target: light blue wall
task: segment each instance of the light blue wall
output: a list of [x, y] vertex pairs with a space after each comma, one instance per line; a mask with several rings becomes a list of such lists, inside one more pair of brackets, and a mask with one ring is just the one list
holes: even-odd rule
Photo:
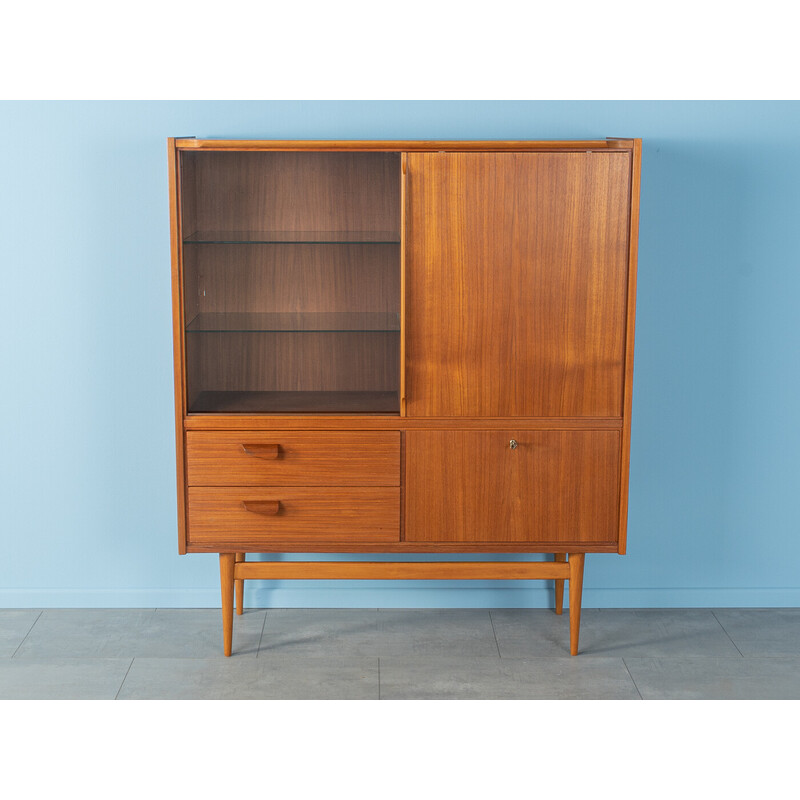
[[[166, 146], [167, 136], [274, 138], [595, 138], [633, 135], [644, 138], [628, 556], [598, 555], [586, 559], [585, 606], [800, 605], [800, 102], [593, 102], [67, 102], [0, 103], [0, 257], [2, 300], [0, 351], [0, 606], [218, 606], [218, 575], [215, 555], [177, 555]], [[544, 606], [550, 601], [543, 583], [249, 583], [247, 603], [276, 606]]]

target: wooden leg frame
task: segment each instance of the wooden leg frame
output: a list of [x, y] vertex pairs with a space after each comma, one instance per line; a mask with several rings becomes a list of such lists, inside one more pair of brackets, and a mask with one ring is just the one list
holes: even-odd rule
[[338, 579], [347, 580], [404, 579], [475, 579], [486, 580], [509, 579], [519, 580], [538, 579], [553, 579], [555, 583], [555, 612], [561, 615], [563, 608], [564, 580], [569, 582], [570, 653], [577, 656], [578, 650], [582, 588], [585, 553], [578, 553], [556, 554], [554, 562], [247, 562], [243, 553], [220, 553], [224, 655], [231, 656], [234, 606], [234, 586], [236, 614], [243, 613], [243, 586], [246, 579]]

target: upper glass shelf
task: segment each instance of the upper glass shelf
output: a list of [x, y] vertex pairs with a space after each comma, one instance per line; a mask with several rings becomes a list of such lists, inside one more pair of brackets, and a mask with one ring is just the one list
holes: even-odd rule
[[400, 234], [390, 231], [287, 231], [270, 230], [266, 231], [198, 231], [183, 239], [185, 244], [263, 243], [307, 243], [328, 244], [367, 243], [396, 244], [400, 242]]
[[200, 312], [186, 326], [187, 332], [231, 332], [235, 331], [248, 332], [348, 332], [366, 331], [377, 332], [396, 332], [400, 330], [399, 313], [374, 312]]

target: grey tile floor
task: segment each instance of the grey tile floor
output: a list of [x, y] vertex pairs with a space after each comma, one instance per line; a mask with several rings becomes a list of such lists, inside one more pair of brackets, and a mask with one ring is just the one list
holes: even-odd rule
[[580, 656], [568, 656], [568, 614], [559, 617], [549, 610], [407, 609], [251, 609], [234, 619], [234, 657], [222, 656], [219, 609], [90, 609], [0, 610], [0, 699], [800, 699], [800, 609], [583, 609]]

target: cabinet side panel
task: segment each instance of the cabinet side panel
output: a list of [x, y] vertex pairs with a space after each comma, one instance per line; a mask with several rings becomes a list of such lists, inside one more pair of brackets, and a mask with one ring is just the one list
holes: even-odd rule
[[186, 452], [188, 484], [194, 486], [400, 486], [400, 434], [396, 431], [297, 432], [275, 431], [220, 432], [188, 431]]
[[183, 287], [181, 257], [182, 247], [180, 201], [180, 164], [174, 138], [169, 138], [168, 143], [169, 200], [170, 208], [171, 265], [174, 375], [177, 488], [178, 529], [179, 539], [179, 553], [186, 554], [186, 534], [185, 515], [186, 511], [184, 433], [183, 422], [186, 408], [183, 330]]
[[408, 230], [407, 397], [408, 416], [592, 416], [621, 417], [622, 411], [628, 254], [629, 154], [621, 150], [596, 153], [408, 153], [409, 226]]
[[623, 424], [621, 444], [620, 511], [620, 526], [618, 552], [623, 555], [626, 551], [629, 481], [634, 351], [635, 316], [637, 275], [641, 161], [641, 139], [634, 139], [631, 157], [629, 257], [627, 294], [627, 311]]

